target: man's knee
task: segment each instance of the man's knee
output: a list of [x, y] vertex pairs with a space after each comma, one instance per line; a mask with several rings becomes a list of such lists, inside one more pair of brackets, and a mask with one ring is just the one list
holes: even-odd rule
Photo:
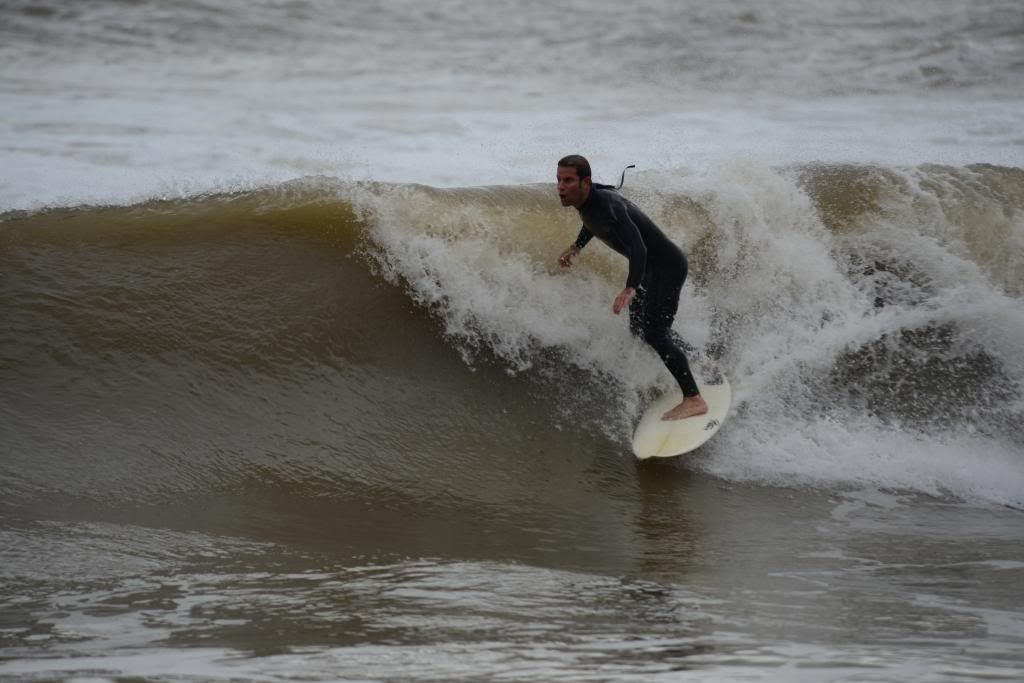
[[660, 352], [665, 349], [669, 349], [673, 347], [672, 339], [668, 328], [657, 326], [645, 326], [640, 332], [640, 336], [645, 342], [656, 350]]

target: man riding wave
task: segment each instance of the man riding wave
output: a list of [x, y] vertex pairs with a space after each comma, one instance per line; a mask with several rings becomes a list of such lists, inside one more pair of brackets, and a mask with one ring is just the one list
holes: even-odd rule
[[560, 160], [557, 167], [558, 192], [562, 205], [577, 208], [583, 224], [576, 240], [559, 257], [560, 266], [569, 268], [572, 261], [594, 236], [629, 260], [629, 271], [625, 286], [613, 301], [613, 312], [617, 315], [628, 305], [631, 331], [654, 349], [678, 383], [684, 395], [682, 402], [664, 414], [662, 420], [682, 419], [707, 413], [709, 408], [701, 395], [682, 347], [673, 336], [671, 329], [688, 268], [686, 255], [657, 225], [634, 204], [610, 187], [592, 184], [590, 163], [581, 155], [569, 155]]

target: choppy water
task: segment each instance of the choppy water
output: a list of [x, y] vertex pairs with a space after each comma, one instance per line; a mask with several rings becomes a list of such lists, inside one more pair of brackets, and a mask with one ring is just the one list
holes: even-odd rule
[[[841, 3], [575, 5], [387, 2], [368, 7], [314, 3], [7, 3], [0, 10], [0, 596], [0, 678], [206, 680], [870, 680], [903, 681], [1018, 680], [1023, 674], [1024, 352], [1024, 175], [1021, 103], [1024, 13], [1013, 3], [901, 3], [897, 8]], [[689, 252], [691, 267], [676, 330], [717, 357], [736, 388], [736, 408], [723, 432], [692, 458], [642, 466], [629, 455], [628, 435], [644, 402], [668, 383], [661, 365], [608, 310], [626, 267], [610, 250], [588, 249], [568, 274], [553, 263], [579, 227], [553, 194], [553, 161], [570, 150], [590, 154], [600, 181], [637, 162], [624, 190]]]
[[0, 206], [24, 208], [55, 203], [139, 200], [157, 192], [174, 195], [317, 174], [354, 179], [460, 186], [549, 181], [551, 163], [566, 150], [585, 151], [599, 169], [637, 163], [648, 169], [704, 168], [734, 157], [775, 163], [837, 161], [890, 164], [989, 163], [1020, 167], [1024, 146], [1021, 98], [1024, 20], [1017, 1], [941, 2], [918, 0], [891, 5], [795, 0], [772, 2], [506, 3], [445, 0], [425, 6], [405, 0], [374, 3], [290, 2], [222, 3], [66, 2], [7, 1], [0, 22], [0, 145], [9, 171], [0, 180]]

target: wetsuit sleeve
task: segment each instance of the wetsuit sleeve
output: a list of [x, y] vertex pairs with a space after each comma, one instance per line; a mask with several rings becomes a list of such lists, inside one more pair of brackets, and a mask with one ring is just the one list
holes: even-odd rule
[[627, 211], [622, 207], [616, 207], [613, 211], [617, 233], [624, 248], [629, 262], [629, 273], [627, 278], [626, 287], [637, 289], [642, 281], [647, 261], [647, 249], [638, 227], [629, 216]]
[[579, 234], [574, 243], [574, 245], [578, 250], [582, 250], [589, 242], [592, 239], [593, 235], [585, 226], [581, 226]]

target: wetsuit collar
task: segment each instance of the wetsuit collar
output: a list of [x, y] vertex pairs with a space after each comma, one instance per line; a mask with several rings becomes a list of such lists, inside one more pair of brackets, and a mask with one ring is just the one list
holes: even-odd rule
[[583, 208], [591, 201], [594, 195], [595, 187], [591, 181], [591, 185], [586, 197], [579, 207], [577, 207], [577, 211], [582, 212]]

